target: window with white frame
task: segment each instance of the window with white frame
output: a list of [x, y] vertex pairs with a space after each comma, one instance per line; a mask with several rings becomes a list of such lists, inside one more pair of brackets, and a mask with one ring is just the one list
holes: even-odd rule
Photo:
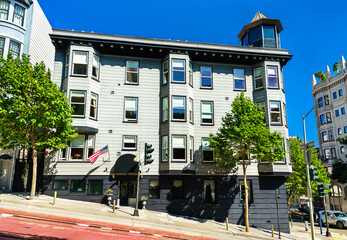
[[87, 154], [88, 158], [88, 160], [90, 156], [94, 153], [95, 145], [95, 136], [93, 135], [88, 135], [87, 138], [88, 136], [87, 140], [88, 138], [87, 149], [88, 147], [87, 151], [88, 155]]
[[136, 122], [137, 120], [137, 110], [138, 102], [137, 104], [138, 98], [134, 97], [125, 97], [124, 112], [124, 121], [127, 122]]
[[85, 139], [85, 135], [79, 135], [71, 141], [70, 148], [70, 159], [73, 160], [83, 160], [84, 158], [84, 153]]
[[280, 102], [278, 101], [270, 101], [270, 112], [271, 120], [271, 124], [281, 124], [281, 115]]
[[201, 87], [204, 88], [212, 88], [212, 67], [202, 66], [200, 67], [201, 79]]
[[6, 0], [0, 0], [0, 20], [8, 20], [9, 11], [10, 3], [10, 2]]
[[210, 145], [208, 139], [209, 138], [202, 138], [202, 161], [205, 162], [214, 162], [214, 152], [210, 149]]
[[69, 53], [67, 53], [65, 57], [65, 61], [64, 72], [64, 78], [68, 76], [69, 66]]
[[324, 154], [325, 160], [329, 160], [330, 158], [330, 149], [324, 149]]
[[245, 84], [245, 74], [244, 69], [234, 69], [234, 89], [237, 90], [244, 90], [246, 89]]
[[0, 56], [4, 57], [3, 56], [4, 50], [5, 41], [5, 38], [0, 37]]
[[13, 58], [14, 59], [20, 57], [20, 53], [21, 45], [20, 43], [13, 40], [10, 40], [10, 43], [8, 52], [12, 54]]
[[17, 24], [18, 25], [23, 26], [24, 22], [25, 10], [25, 8], [17, 4], [15, 4], [14, 11], [13, 19], [13, 23]]
[[84, 117], [85, 115], [85, 98], [86, 92], [84, 91], [71, 91], [71, 101], [70, 99], [71, 105], [72, 110], [73, 108], [73, 112], [72, 116], [75, 117]]
[[168, 82], [169, 76], [168, 65], [168, 61], [164, 61], [166, 62], [163, 62], [163, 84], [169, 83]]
[[137, 148], [137, 136], [123, 136], [123, 150], [136, 150]]
[[139, 62], [137, 61], [127, 61], [126, 64], [126, 83], [133, 84], [138, 84], [139, 82]]
[[278, 74], [277, 67], [273, 66], [269, 66], [267, 67], [267, 71], [268, 87], [271, 88], [278, 88]]
[[213, 114], [213, 102], [209, 101], [201, 101], [201, 124], [206, 125], [212, 125], [214, 123]]
[[168, 161], [169, 154], [168, 141], [168, 136], [162, 136], [162, 160], [163, 162]]
[[283, 105], [283, 119], [286, 127], [288, 125], [287, 116], [286, 108], [286, 104], [284, 102]]
[[87, 75], [88, 65], [88, 52], [73, 51], [73, 74], [76, 75], [80, 75], [85, 76]]
[[256, 67], [253, 71], [254, 75], [255, 89], [259, 89], [264, 87], [263, 76], [263, 68], [261, 67], [257, 68]]
[[185, 82], [185, 60], [172, 59], [172, 82], [186, 83]]
[[192, 65], [190, 61], [189, 64], [189, 73], [188, 71], [189, 79], [189, 85], [193, 87], [193, 74]]
[[264, 115], [264, 119], [263, 120], [265, 124], [266, 122], [266, 113], [265, 106], [265, 102], [258, 102], [260, 103], [256, 103], [256, 105], [257, 109], [262, 111]]
[[322, 134], [322, 141], [324, 142], [328, 141], [328, 135], [327, 131], [323, 131]]
[[99, 72], [100, 60], [99, 56], [98, 56], [94, 54], [93, 55], [93, 60], [92, 73], [92, 77], [96, 79], [100, 78], [99, 77]]
[[190, 151], [189, 149], [190, 155], [190, 162], [194, 162], [194, 137], [190, 136]]
[[172, 139], [172, 160], [175, 161], [186, 161], [186, 136], [173, 136]]
[[168, 119], [169, 112], [168, 97], [165, 97], [161, 100], [163, 101], [162, 104], [162, 121], [164, 122], [168, 120], [169, 118]]
[[91, 93], [91, 97], [90, 110], [90, 118], [95, 119], [97, 119], [97, 115], [98, 99], [98, 95], [93, 93]]
[[185, 105], [186, 107], [185, 101], [185, 97], [177, 97], [173, 96], [172, 99], [172, 120], [184, 121], [186, 119], [185, 116], [186, 116], [185, 111]]
[[89, 155], [90, 156], [94, 153], [95, 147], [95, 135], [78, 135], [76, 138], [72, 139], [67, 148], [63, 149], [60, 150], [60, 155], [59, 159], [60, 161], [71, 160], [76, 161], [74, 160], [82, 161], [87, 160]]
[[193, 99], [189, 98], [189, 108], [188, 106], [189, 110], [189, 122], [193, 123]]

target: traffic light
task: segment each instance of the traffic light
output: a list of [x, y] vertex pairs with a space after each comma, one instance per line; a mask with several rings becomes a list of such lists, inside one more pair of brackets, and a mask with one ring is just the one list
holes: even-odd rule
[[151, 164], [154, 160], [153, 158], [152, 160], [152, 155], [149, 153], [151, 153], [155, 150], [152, 148], [152, 144], [145, 143], [145, 154], [144, 165]]
[[318, 174], [317, 167], [315, 166], [310, 166], [309, 172], [310, 176], [310, 179], [313, 181], [317, 181], [318, 179]]
[[324, 197], [325, 193], [324, 192], [324, 184], [323, 183], [319, 183], [317, 184], [318, 196], [320, 197]]

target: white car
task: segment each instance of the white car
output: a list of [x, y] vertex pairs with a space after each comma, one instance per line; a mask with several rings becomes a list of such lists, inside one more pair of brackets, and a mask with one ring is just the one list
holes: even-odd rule
[[[333, 225], [340, 229], [347, 227], [347, 214], [340, 211], [330, 211], [330, 209], [327, 213], [328, 221], [329, 225]], [[322, 215], [322, 220], [323, 226], [326, 222], [325, 217], [325, 213], [324, 211], [320, 211], [320, 212]]]

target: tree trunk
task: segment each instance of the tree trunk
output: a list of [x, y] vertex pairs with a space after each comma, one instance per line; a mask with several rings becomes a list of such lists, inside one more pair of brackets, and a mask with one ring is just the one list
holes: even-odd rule
[[289, 212], [290, 207], [290, 203], [292, 196], [293, 195], [289, 195], [287, 199], [287, 206]]
[[244, 199], [245, 207], [245, 222], [246, 232], [249, 232], [249, 226], [248, 209], [248, 187], [246, 175], [246, 158], [245, 160], [246, 155], [244, 152], [243, 157], [243, 177], [244, 181], [245, 195]]
[[36, 186], [37, 170], [37, 151], [35, 142], [34, 137], [34, 130], [32, 126], [31, 130], [32, 148], [33, 152], [32, 154], [33, 164], [32, 179], [32, 183], [30, 196], [30, 200], [33, 200], [35, 195], [36, 190]]

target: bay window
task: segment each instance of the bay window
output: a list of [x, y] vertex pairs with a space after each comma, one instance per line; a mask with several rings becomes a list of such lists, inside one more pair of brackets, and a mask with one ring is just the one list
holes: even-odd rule
[[163, 84], [169, 83], [168, 82], [168, 73], [169, 75], [168, 70], [168, 61], [164, 61], [166, 62], [163, 62]]
[[64, 78], [68, 76], [69, 66], [69, 53], [67, 53], [65, 57], [64, 73]]
[[85, 135], [79, 135], [71, 141], [70, 148], [71, 148], [70, 153], [70, 159], [73, 160], [83, 160], [84, 158], [84, 153], [85, 139]]
[[190, 162], [194, 162], [194, 137], [190, 136], [190, 147], [189, 151], [190, 155]]
[[169, 110], [168, 101], [168, 97], [164, 97], [162, 100], [162, 121], [165, 122], [168, 120]]
[[0, 37], [0, 56], [3, 57], [4, 49], [5, 42], [5, 38]]
[[91, 93], [90, 114], [90, 118], [96, 120], [97, 118], [97, 114], [98, 100], [98, 96], [97, 94]]
[[172, 160], [175, 161], [186, 161], [186, 136], [173, 136], [172, 139], [172, 156], [173, 154]]
[[281, 118], [281, 109], [280, 102], [276, 101], [270, 101], [270, 110], [271, 120], [271, 124], [280, 124], [282, 123]]
[[14, 59], [20, 57], [20, 53], [21, 45], [20, 43], [13, 40], [10, 40], [10, 43], [8, 52], [12, 54], [13, 58]]
[[256, 67], [253, 71], [254, 77], [254, 81], [255, 89], [259, 89], [264, 87], [263, 78], [263, 68], [261, 67], [257, 68]]
[[277, 67], [273, 66], [269, 66], [267, 67], [267, 71], [268, 87], [271, 88], [278, 88], [278, 74]]
[[193, 99], [189, 98], [189, 122], [193, 123]]
[[75, 117], [84, 117], [85, 115], [85, 98], [86, 92], [84, 91], [71, 91], [71, 101], [70, 99], [71, 105], [72, 110], [73, 108], [73, 112], [72, 116]]
[[87, 76], [88, 64], [88, 52], [73, 51], [73, 74], [76, 75]]
[[6, 0], [0, 0], [0, 20], [8, 20], [9, 10], [10, 2]]
[[189, 84], [192, 88], [193, 86], [193, 74], [192, 65], [189, 61]]
[[185, 101], [186, 98], [184, 97], [177, 97], [173, 96], [172, 99], [172, 120], [184, 121], [186, 119], [185, 106], [186, 106]]
[[172, 82], [185, 83], [185, 60], [172, 59]]
[[13, 23], [17, 24], [18, 25], [23, 26], [24, 22], [25, 8], [17, 4], [15, 4], [14, 11], [13, 19]]
[[169, 152], [168, 145], [168, 136], [162, 136], [162, 160], [163, 162], [168, 161]]
[[93, 54], [93, 60], [92, 73], [92, 77], [98, 80], [99, 76], [99, 69], [100, 63], [100, 59], [97, 55]]

